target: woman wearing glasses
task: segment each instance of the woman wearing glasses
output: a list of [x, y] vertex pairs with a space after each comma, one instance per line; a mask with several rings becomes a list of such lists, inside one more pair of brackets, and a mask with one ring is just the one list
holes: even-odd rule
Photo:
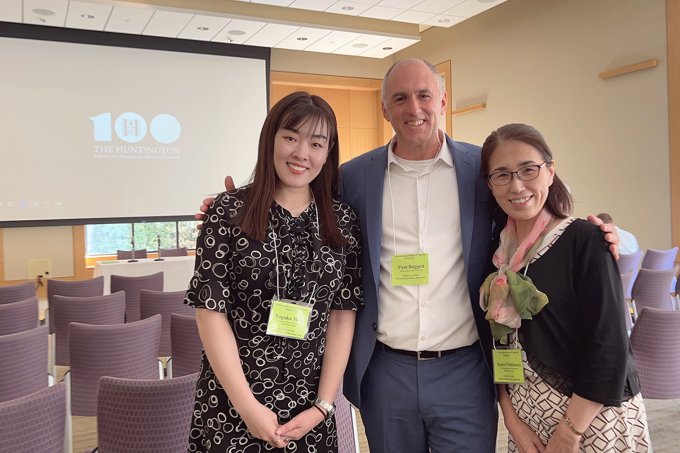
[[497, 269], [484, 283], [480, 302], [487, 313], [499, 350], [494, 352], [495, 379], [499, 384], [499, 401], [510, 436], [508, 450], [512, 452], [648, 452], [651, 448], [644, 405], [640, 393], [636, 369], [630, 351], [625, 321], [626, 315], [618, 269], [599, 230], [589, 222], [571, 217], [572, 200], [568, 190], [556, 174], [552, 154], [540, 133], [533, 127], [521, 124], [509, 124], [493, 132], [483, 144], [481, 159], [482, 171], [499, 207], [507, 214], [508, 220], [500, 235], [500, 244], [492, 259]]

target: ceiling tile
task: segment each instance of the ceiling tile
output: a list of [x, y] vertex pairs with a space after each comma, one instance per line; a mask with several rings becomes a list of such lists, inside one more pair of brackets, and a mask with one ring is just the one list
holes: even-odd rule
[[251, 3], [255, 3], [262, 4], [280, 6], [288, 6], [294, 1], [292, 0], [251, 0]]
[[212, 40], [230, 21], [231, 19], [225, 17], [221, 17], [201, 15], [195, 15], [192, 19], [182, 31], [178, 37], [182, 39], [188, 39], [208, 41]]
[[445, 11], [443, 14], [464, 17], [471, 17], [506, 1], [504, 0], [487, 1], [473, 0], [466, 0], [466, 1], [457, 5], [456, 6]]
[[6, 0], [1, 2], [0, 3], [0, 20], [8, 22], [22, 22], [22, 0]]
[[376, 6], [373, 6], [359, 15], [365, 17], [387, 20], [392, 18], [405, 11], [404, 9]]
[[25, 0], [23, 3], [23, 18], [24, 23], [63, 27], [65, 22], [68, 5], [68, 0]]
[[400, 8], [403, 9], [409, 9], [415, 6], [424, 0], [382, 0], [378, 5], [380, 6]]
[[247, 41], [266, 25], [266, 22], [252, 21], [234, 19], [212, 39], [214, 40], [212, 41], [237, 44], [242, 44]]
[[336, 0], [296, 0], [289, 6], [294, 8], [310, 10], [319, 11], [324, 11], [336, 2]]
[[448, 28], [461, 22], [469, 18], [463, 17], [454, 16], [446, 15], [438, 15], [422, 23], [426, 25], [430, 25], [440, 27]]
[[393, 54], [403, 49], [419, 42], [418, 40], [414, 40], [401, 38], [391, 38], [386, 41], [363, 53], [359, 56], [378, 58], [383, 58]]
[[331, 53], [347, 44], [362, 35], [356, 33], [340, 31], [333, 31], [304, 50], [326, 53]]
[[403, 22], [419, 24], [435, 16], [435, 14], [426, 12], [415, 11], [411, 10], [408, 10], [394, 17], [392, 20]]
[[300, 27], [288, 25], [268, 23], [250, 38], [246, 42], [246, 44], [263, 47], [274, 47], [288, 36], [300, 28]]
[[386, 36], [364, 34], [332, 53], [347, 55], [358, 55], [368, 50], [385, 42], [390, 38]]
[[176, 12], [157, 10], [149, 21], [142, 34], [146, 35], [166, 37], [177, 37], [187, 25], [193, 17], [193, 14], [182, 13]]
[[274, 47], [296, 50], [303, 50], [325, 36], [332, 32], [330, 31], [332, 30], [306, 27], [301, 27]]
[[358, 3], [360, 3], [368, 5], [374, 5], [378, 4], [381, 0], [353, 0], [353, 2]]
[[356, 2], [344, 1], [339, 1], [324, 11], [331, 13], [335, 13], [356, 16], [370, 8], [370, 5], [368, 5]]
[[93, 30], [103, 30], [113, 7], [112, 5], [98, 4], [91, 3], [72, 0], [69, 5], [65, 26], [71, 28]]
[[110, 32], [114, 32], [136, 34], [141, 34], [153, 14], [154, 10], [151, 8], [138, 8], [118, 6], [114, 6], [113, 10], [106, 25], [105, 30]]
[[440, 14], [456, 5], [464, 2], [464, 0], [425, 0], [411, 8], [413, 10], [433, 13]]

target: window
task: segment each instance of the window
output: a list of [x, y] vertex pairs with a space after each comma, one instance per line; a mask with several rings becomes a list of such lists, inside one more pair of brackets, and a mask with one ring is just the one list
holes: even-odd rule
[[169, 248], [186, 247], [194, 250], [197, 233], [195, 221], [180, 221], [178, 222], [153, 222], [110, 224], [94, 224], [85, 226], [86, 236], [86, 256], [103, 255], [115, 255], [117, 250], [130, 250], [132, 246], [132, 238], [134, 233], [135, 249], [146, 249], [150, 251], [157, 251], [159, 243], [161, 248]]

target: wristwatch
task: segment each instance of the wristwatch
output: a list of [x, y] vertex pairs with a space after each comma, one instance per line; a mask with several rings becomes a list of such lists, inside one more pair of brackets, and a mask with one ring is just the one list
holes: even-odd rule
[[336, 409], [335, 405], [317, 397], [315, 401], [314, 400], [314, 405], [326, 412], [326, 416], [325, 418], [326, 420], [330, 419], [333, 415]]

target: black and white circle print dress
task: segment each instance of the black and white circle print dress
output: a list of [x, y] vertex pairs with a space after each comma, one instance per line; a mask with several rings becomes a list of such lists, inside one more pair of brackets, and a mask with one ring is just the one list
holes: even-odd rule
[[[284, 424], [301, 412], [309, 408], [317, 396], [326, 333], [330, 310], [358, 310], [364, 306], [361, 284], [361, 240], [358, 219], [349, 206], [343, 203], [333, 202], [334, 213], [347, 245], [337, 250], [321, 244], [318, 230], [317, 211], [313, 203], [297, 218], [274, 202], [270, 210], [267, 240], [263, 242], [251, 239], [228, 221], [242, 205], [247, 188], [220, 194], [208, 212], [197, 241], [195, 272], [186, 295], [185, 304], [225, 313], [237, 343], [242, 369], [256, 399], [278, 415], [280, 424]], [[249, 435], [246, 425], [237, 413], [212, 370], [204, 351], [197, 386], [189, 445], [189, 452], [253, 453], [270, 451], [303, 453], [337, 452], [337, 440], [334, 420], [323, 421], [299, 441], [291, 441], [282, 449], [275, 449], [264, 442]], [[308, 335], [304, 341], [265, 334], [272, 300], [276, 293], [278, 271], [280, 298], [314, 302]], [[281, 263], [276, 265], [276, 255]]]

